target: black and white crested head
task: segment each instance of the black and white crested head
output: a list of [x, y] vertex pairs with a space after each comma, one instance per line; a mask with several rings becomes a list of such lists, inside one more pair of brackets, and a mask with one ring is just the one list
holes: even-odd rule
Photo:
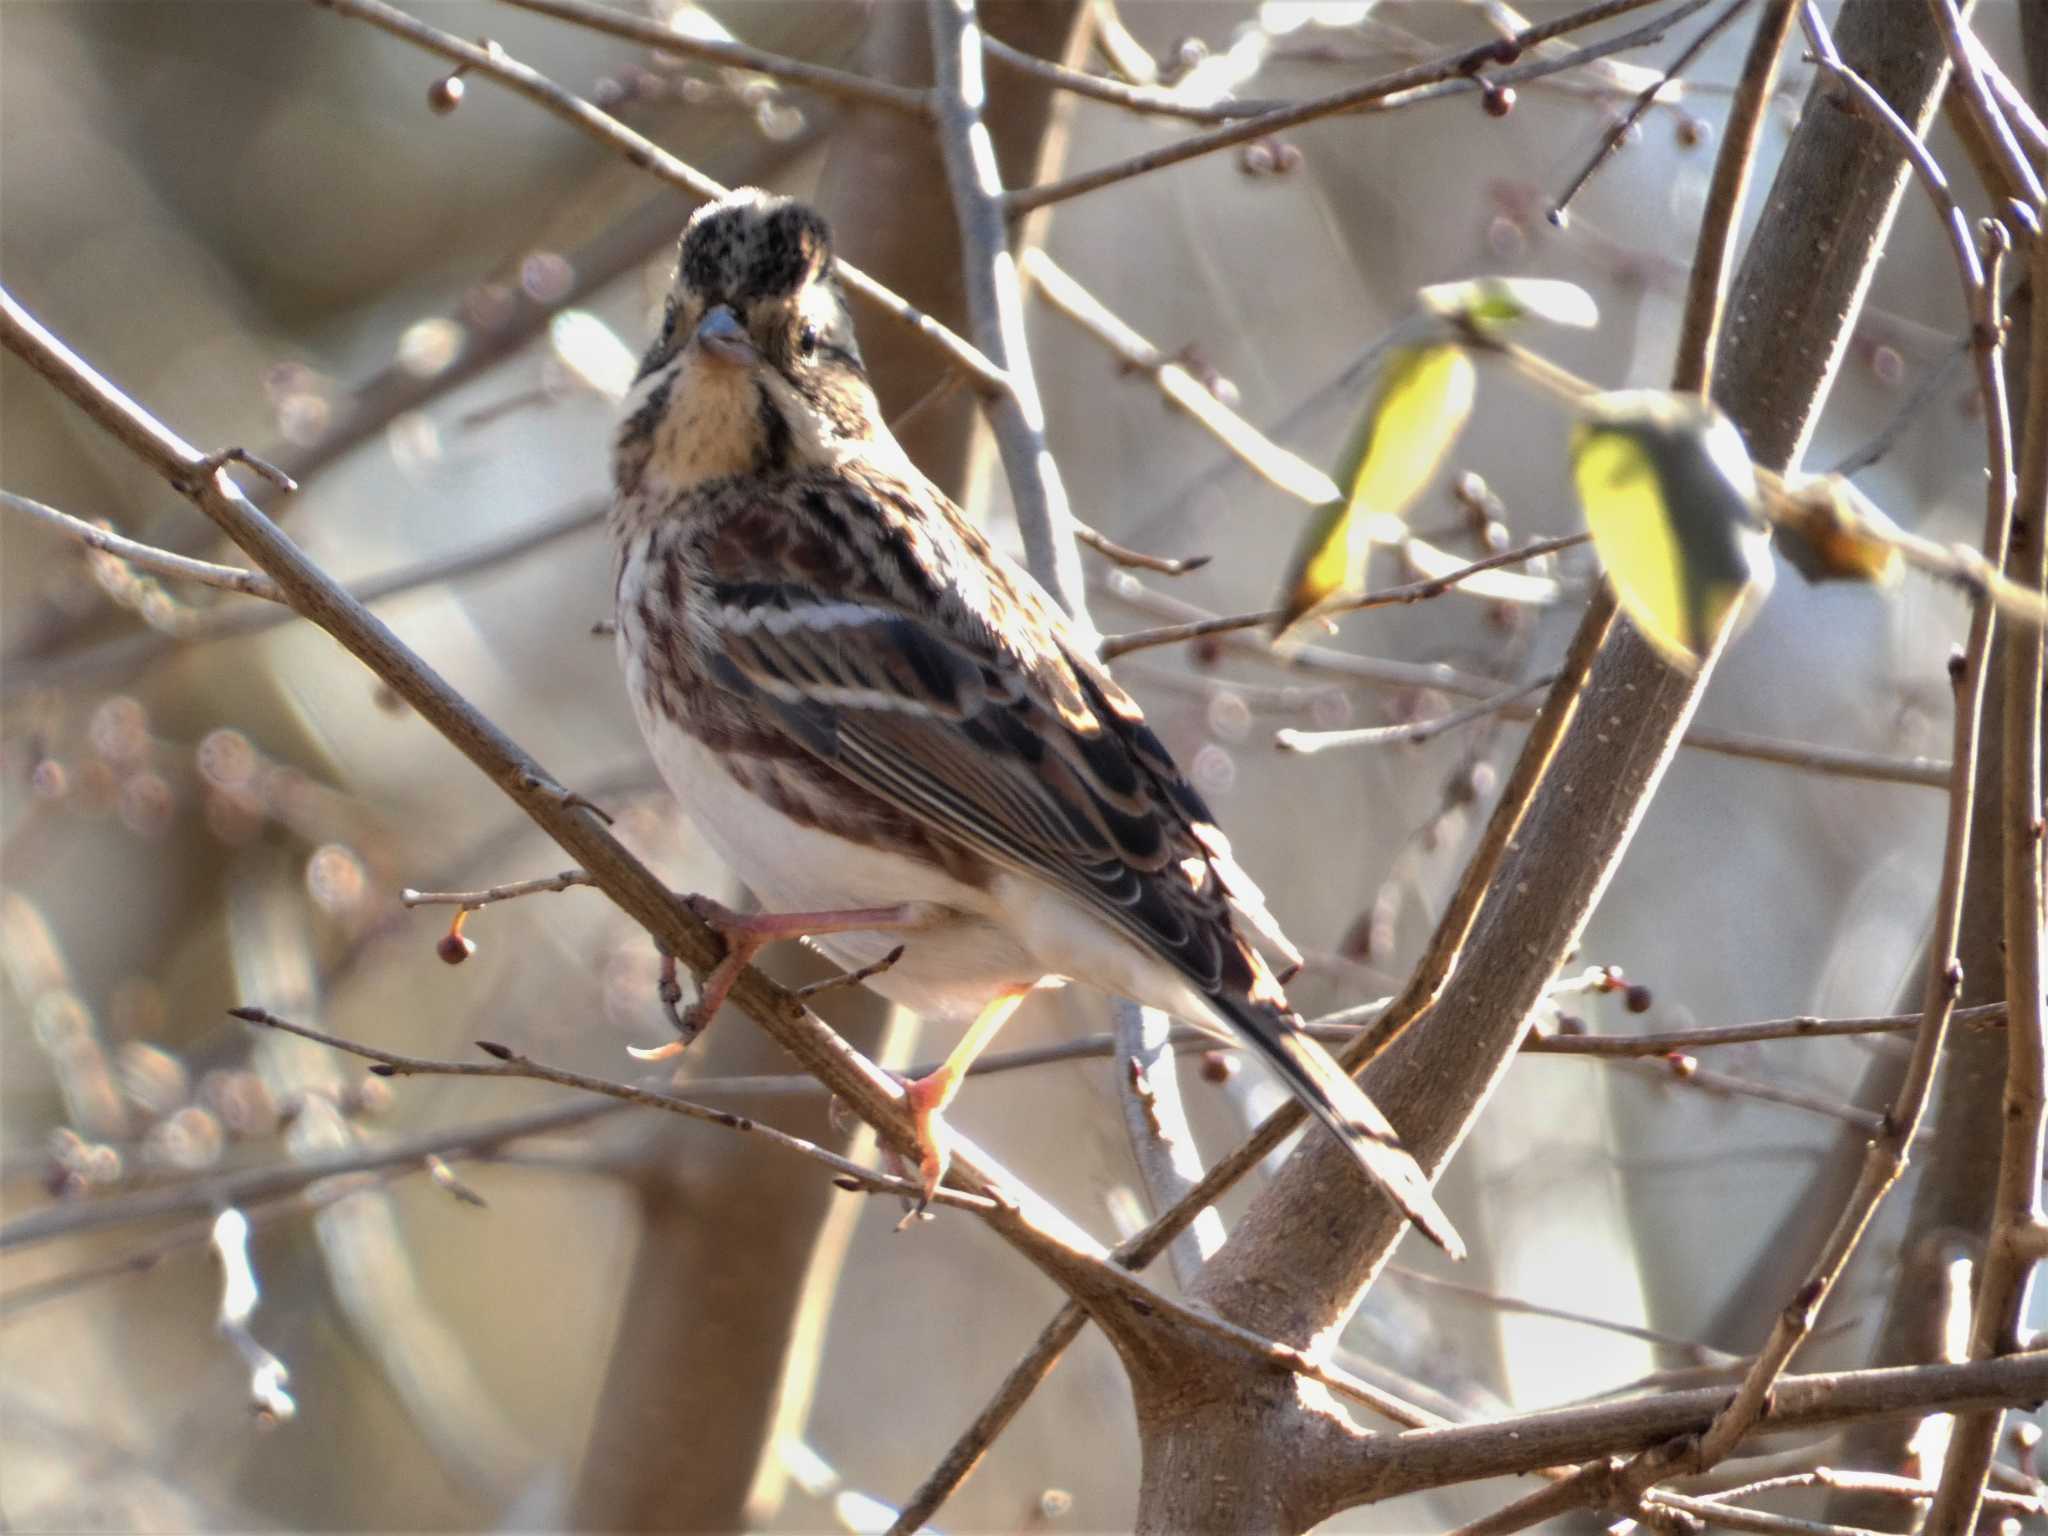
[[661, 330], [643, 357], [616, 443], [615, 473], [620, 489], [683, 490], [722, 477], [830, 466], [855, 452], [891, 444], [866, 379], [848, 307], [834, 272], [830, 226], [799, 201], [743, 188], [697, 210], [684, 232]]
[[745, 187], [697, 210], [686, 227], [678, 254], [677, 289], [714, 302], [743, 304], [795, 295], [808, 284], [829, 278], [833, 246], [828, 224], [810, 208], [794, 200]]

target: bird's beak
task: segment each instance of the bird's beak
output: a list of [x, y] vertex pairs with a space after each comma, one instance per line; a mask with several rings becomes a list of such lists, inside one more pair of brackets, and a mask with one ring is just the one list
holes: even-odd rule
[[729, 305], [717, 305], [708, 311], [697, 328], [695, 338], [707, 354], [723, 363], [738, 366], [747, 366], [759, 361], [759, 353], [751, 341], [739, 317]]

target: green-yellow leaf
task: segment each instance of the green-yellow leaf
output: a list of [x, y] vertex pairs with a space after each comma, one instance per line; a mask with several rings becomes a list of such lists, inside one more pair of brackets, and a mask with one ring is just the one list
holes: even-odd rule
[[1578, 328], [1591, 328], [1598, 323], [1597, 305], [1588, 292], [1574, 284], [1562, 280], [1490, 276], [1426, 287], [1418, 295], [1420, 306], [1427, 313], [1489, 332], [1529, 319]]
[[1282, 617], [1275, 630], [1283, 633], [1308, 613], [1362, 586], [1376, 528], [1399, 516], [1426, 489], [1471, 414], [1476, 380], [1475, 366], [1460, 347], [1449, 344], [1398, 347], [1389, 354], [1375, 394], [1353, 430], [1333, 477], [1345, 496], [1316, 510], [1292, 561], [1281, 601]]
[[1747, 593], [1767, 593], [1773, 573], [1766, 525], [1758, 512], [1756, 476], [1739, 434], [1728, 419], [1696, 396], [1645, 390], [1597, 395], [1585, 403], [1585, 418], [1574, 430], [1571, 447], [1573, 474], [1597, 551], [1624, 609], [1641, 632], [1673, 663], [1691, 669], [1704, 657]]

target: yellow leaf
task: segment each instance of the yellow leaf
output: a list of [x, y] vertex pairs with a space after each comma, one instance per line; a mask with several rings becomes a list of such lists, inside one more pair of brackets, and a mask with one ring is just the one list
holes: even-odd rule
[[1773, 573], [1766, 526], [1758, 513], [1755, 473], [1734, 424], [1698, 397], [1648, 390], [1605, 394], [1589, 400], [1571, 441], [1573, 474], [1595, 546], [1624, 610], [1642, 633], [1672, 662], [1690, 670], [1704, 657], [1747, 593], [1767, 593]]
[[1428, 486], [1471, 414], [1476, 382], [1475, 366], [1459, 346], [1444, 343], [1396, 348], [1388, 357], [1373, 399], [1354, 428], [1334, 477], [1345, 498], [1316, 509], [1290, 566], [1276, 631], [1283, 633], [1315, 609], [1361, 587], [1376, 531], [1401, 515]]

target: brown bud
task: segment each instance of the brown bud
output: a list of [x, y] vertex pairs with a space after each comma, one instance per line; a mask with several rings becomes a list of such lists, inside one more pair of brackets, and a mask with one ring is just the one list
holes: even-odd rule
[[476, 943], [458, 931], [451, 928], [436, 945], [437, 957], [444, 963], [452, 966], [462, 964], [476, 952]]
[[1696, 1057], [1680, 1052], [1670, 1052], [1665, 1059], [1674, 1076], [1683, 1079], [1691, 1079], [1697, 1074], [1699, 1064]]
[[1647, 1012], [1653, 1005], [1654, 999], [1650, 988], [1640, 984], [1632, 984], [1626, 987], [1624, 997], [1624, 1006], [1629, 1013], [1639, 1014]]
[[1219, 1049], [1203, 1051], [1200, 1060], [1200, 1074], [1204, 1082], [1216, 1085], [1228, 1083], [1239, 1070], [1239, 1060], [1234, 1053]]
[[1517, 98], [1516, 93], [1512, 87], [1501, 86], [1488, 82], [1482, 96], [1483, 109], [1489, 117], [1504, 118], [1513, 111]]
[[451, 74], [435, 80], [430, 86], [428, 93], [428, 106], [435, 114], [445, 116], [455, 111], [463, 103], [466, 87], [460, 75]]

